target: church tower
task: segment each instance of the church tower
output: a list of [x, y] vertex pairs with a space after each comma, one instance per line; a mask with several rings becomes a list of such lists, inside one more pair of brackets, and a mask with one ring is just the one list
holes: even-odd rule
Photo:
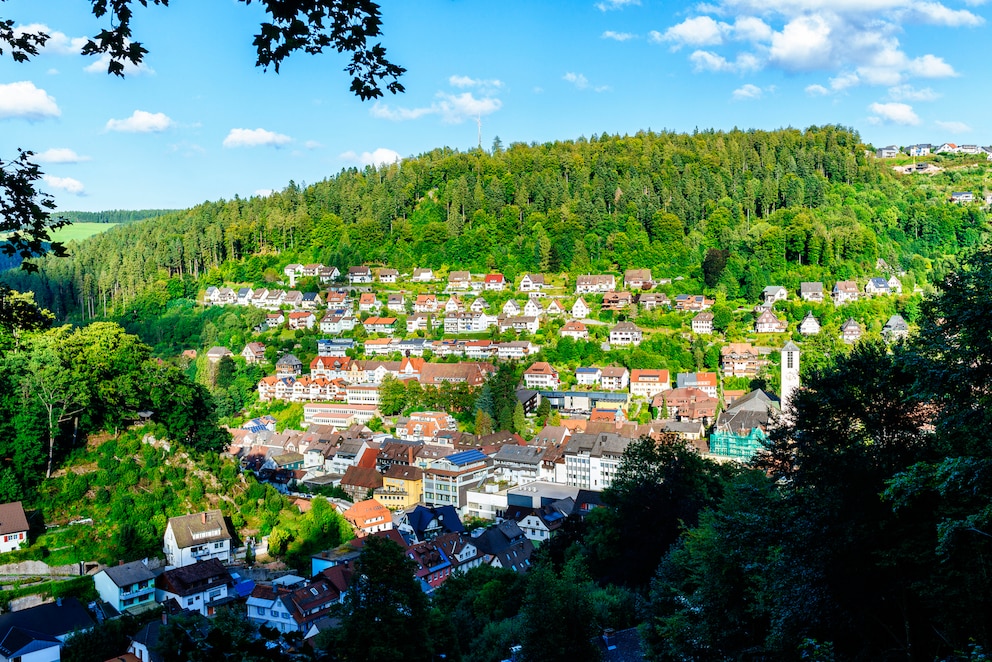
[[781, 351], [781, 408], [784, 413], [791, 405], [791, 398], [796, 389], [800, 386], [799, 366], [800, 352], [799, 348], [790, 340]]

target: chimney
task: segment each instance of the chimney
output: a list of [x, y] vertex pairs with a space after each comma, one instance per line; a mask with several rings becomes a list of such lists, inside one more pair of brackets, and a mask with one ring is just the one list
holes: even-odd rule
[[206, 512], [202, 512], [204, 513], [201, 513], [201, 522], [202, 524], [206, 524], [207, 513]]
[[412, 446], [408, 446], [408, 463], [411, 467], [414, 463], [414, 450]]
[[612, 628], [607, 628], [603, 630], [602, 637], [607, 648], [607, 650], [614, 650], [616, 646], [615, 630]]

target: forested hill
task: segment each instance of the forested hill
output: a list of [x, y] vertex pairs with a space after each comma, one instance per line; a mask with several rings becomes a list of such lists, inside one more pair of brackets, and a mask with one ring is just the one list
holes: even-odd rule
[[557, 143], [494, 145], [492, 151], [439, 149], [383, 168], [352, 169], [305, 188], [293, 184], [269, 197], [214, 202], [111, 230], [82, 244], [71, 259], [44, 260], [39, 276], [9, 273], [5, 280], [18, 289], [35, 291], [40, 303], [60, 315], [93, 316], [98, 310], [124, 312], [145, 294], [158, 301], [192, 294], [206, 282], [264, 282], [289, 262], [320, 262], [344, 268], [359, 263], [379, 263], [404, 270], [421, 267], [485, 270], [497, 267], [510, 278], [525, 271], [587, 273], [650, 266], [657, 276], [698, 276], [703, 256], [710, 247], [729, 251], [729, 262], [715, 286], [731, 297], [754, 298], [769, 282], [795, 288], [800, 280], [824, 280], [872, 275], [878, 256], [922, 278], [934, 261], [981, 241], [985, 217], [976, 207], [949, 205], [938, 188], [905, 183], [912, 178], [899, 179], [868, 154], [856, 131], [834, 125], [798, 130], [667, 133], [642, 132], [632, 136], [596, 136]]
[[108, 210], [96, 212], [72, 211], [59, 211], [56, 215], [67, 219], [74, 223], [83, 222], [96, 223], [124, 224], [173, 213], [179, 210], [159, 209], [147, 209], [145, 210]]

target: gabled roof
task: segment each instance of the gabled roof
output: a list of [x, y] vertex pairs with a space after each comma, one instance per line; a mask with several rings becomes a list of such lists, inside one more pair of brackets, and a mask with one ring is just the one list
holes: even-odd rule
[[29, 526], [21, 502], [17, 501], [0, 505], [0, 535], [11, 534], [20, 532], [29, 531]]
[[374, 499], [367, 499], [356, 503], [343, 513], [343, 517], [356, 526], [361, 528], [372, 523], [391, 521], [391, 516], [389, 510], [383, 505]]
[[440, 528], [449, 533], [461, 533], [465, 531], [464, 527], [461, 522], [456, 509], [452, 506], [428, 507], [419, 505], [407, 513], [407, 522], [417, 535], [418, 539], [422, 539], [424, 534], [430, 526], [435, 521]]
[[202, 592], [212, 587], [225, 585], [233, 586], [234, 581], [230, 573], [218, 558], [205, 559], [190, 565], [175, 568], [165, 571], [157, 578], [156, 587], [182, 597]]
[[221, 511], [217, 509], [208, 511], [170, 518], [168, 524], [171, 529], [176, 540], [177, 546], [181, 549], [206, 542], [212, 542], [233, 539]]
[[302, 362], [294, 355], [290, 353], [283, 356], [276, 363], [277, 367], [285, 365], [302, 366]]
[[898, 314], [893, 314], [884, 326], [882, 330], [895, 331], [908, 331], [908, 324], [902, 316]]
[[346, 485], [351, 486], [375, 489], [382, 487], [382, 478], [378, 471], [373, 467], [369, 467], [349, 466], [341, 480], [342, 487]]
[[[5, 648], [16, 645], [27, 646], [32, 637], [46, 642], [48, 638], [60, 637], [76, 630], [85, 630], [93, 627], [94, 623], [86, 609], [76, 598], [67, 597], [58, 602], [46, 603], [31, 608], [0, 615], [0, 652]], [[20, 629], [20, 633], [11, 633], [11, 629]], [[9, 653], [3, 653], [9, 657]]]
[[155, 576], [141, 560], [128, 563], [116, 566], [109, 566], [102, 571], [114, 582], [117, 587], [123, 588], [138, 583], [154, 579]]

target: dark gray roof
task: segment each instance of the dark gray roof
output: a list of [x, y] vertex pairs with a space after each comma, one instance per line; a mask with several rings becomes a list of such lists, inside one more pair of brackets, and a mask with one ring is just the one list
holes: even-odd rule
[[539, 465], [546, 451], [545, 448], [538, 446], [523, 446], [507, 444], [501, 447], [493, 457], [496, 462]]
[[[26, 632], [30, 637], [45, 639], [49, 637], [59, 637], [78, 630], [86, 630], [93, 627], [94, 622], [84, 607], [76, 598], [63, 598], [58, 602], [47, 603], [23, 610], [0, 615], [0, 639], [0, 648], [8, 642], [12, 645], [18, 643], [17, 637], [23, 636], [24, 632], [20, 634], [11, 634], [10, 630], [16, 628]], [[25, 645], [30, 639], [22, 639], [19, 644]], [[15, 638], [9, 640], [8, 635]]]
[[284, 365], [297, 365], [302, 366], [302, 362], [294, 355], [290, 353], [285, 355], [278, 360], [276, 366]]
[[908, 331], [909, 328], [907, 323], [903, 317], [898, 314], [894, 314], [889, 318], [882, 331]]
[[150, 622], [139, 630], [131, 639], [136, 643], [141, 644], [147, 647], [149, 652], [149, 662], [160, 662], [164, 659], [161, 653], [157, 651], [160, 630], [162, 626], [162, 622], [158, 620]]
[[700, 434], [702, 427], [702, 422], [667, 420], [664, 421], [663, 430], [667, 432], [690, 434]]
[[142, 561], [136, 561], [120, 565], [107, 567], [103, 570], [112, 581], [119, 587], [123, 588], [143, 581], [153, 580], [155, 576]]
[[595, 638], [600, 652], [600, 659], [604, 662], [639, 662], [645, 659], [641, 647], [641, 642], [638, 629], [636, 627], [614, 632], [604, 632], [603, 636]]
[[738, 434], [748, 434], [751, 430], [758, 428], [765, 429], [771, 417], [771, 412], [780, 408], [779, 400], [774, 396], [762, 390], [755, 390], [740, 398], [719, 415], [716, 427], [720, 430]]
[[158, 577], [156, 589], [161, 589], [182, 597], [205, 591], [210, 587], [225, 585], [233, 586], [234, 581], [226, 567], [216, 557], [193, 564], [168, 570]]
[[582, 452], [588, 453], [591, 457], [601, 457], [605, 455], [621, 456], [632, 440], [615, 433], [576, 433], [570, 438], [566, 447], [565, 454], [576, 454]]
[[60, 647], [58, 638], [35, 631], [15, 626], [0, 632], [0, 654], [9, 659], [21, 660], [23, 656], [45, 649]]

